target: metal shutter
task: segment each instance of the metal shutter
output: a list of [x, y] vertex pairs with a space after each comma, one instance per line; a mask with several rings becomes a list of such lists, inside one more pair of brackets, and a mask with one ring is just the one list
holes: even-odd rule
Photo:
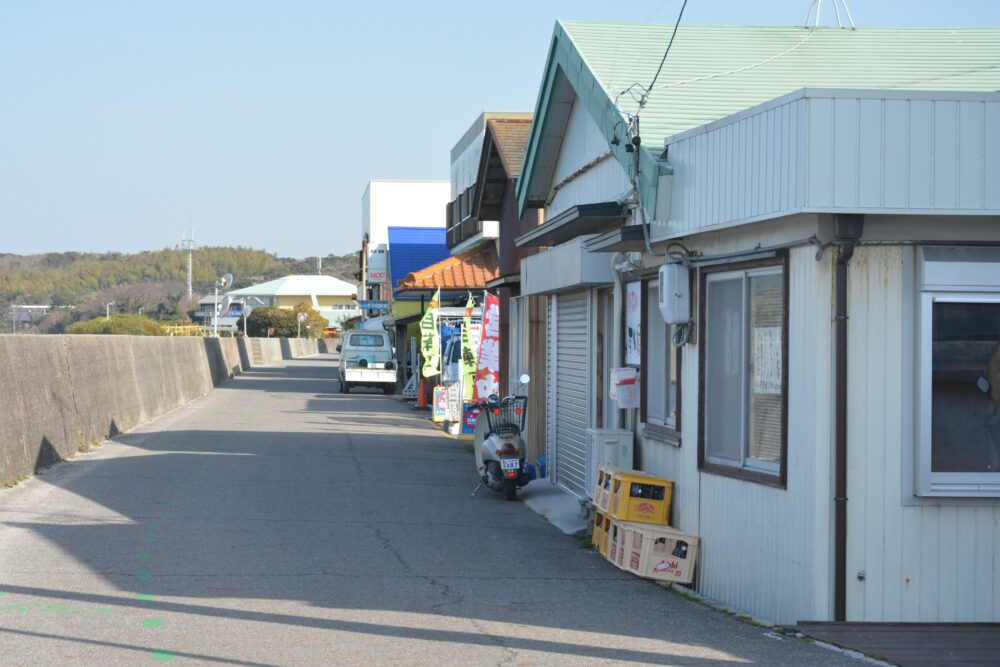
[[554, 469], [556, 482], [568, 491], [582, 498], [590, 496], [586, 487], [589, 445], [587, 429], [591, 424], [591, 378], [592, 346], [590, 340], [590, 322], [589, 293], [556, 296], [554, 326], [550, 326], [550, 334], [555, 334], [550, 347], [555, 352], [553, 366], [555, 372], [550, 383], [550, 395], [554, 396], [553, 426], [554, 436]]

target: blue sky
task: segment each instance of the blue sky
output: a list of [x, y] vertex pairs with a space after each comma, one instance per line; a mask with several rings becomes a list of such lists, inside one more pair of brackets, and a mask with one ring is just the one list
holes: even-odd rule
[[[631, 3], [584, 0], [508, 0], [504, 2], [309, 2], [193, 1], [3, 0], [0, 11], [0, 252], [91, 251], [135, 251], [173, 246], [192, 224], [202, 245], [244, 245], [298, 257], [356, 250], [359, 244], [360, 196], [369, 178], [448, 178], [449, 149], [482, 110], [532, 110], [555, 19], [673, 22], [682, 0], [637, 0]], [[993, 0], [848, 0], [858, 26], [935, 26], [1000, 25], [1000, 3]], [[689, 0], [685, 23], [802, 24], [809, 0]]]

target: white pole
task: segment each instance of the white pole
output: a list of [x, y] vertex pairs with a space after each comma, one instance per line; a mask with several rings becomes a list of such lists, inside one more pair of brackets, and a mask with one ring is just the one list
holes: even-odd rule
[[16, 305], [12, 304], [11, 306], [12, 318], [12, 334], [16, 334]]
[[218, 337], [218, 280], [215, 284], [214, 299], [213, 322], [213, 337]]
[[109, 319], [110, 315], [110, 305], [114, 305], [114, 301], [106, 304], [106, 319]]
[[298, 327], [297, 328], [297, 337], [300, 338], [301, 336], [301, 321], [297, 322]]

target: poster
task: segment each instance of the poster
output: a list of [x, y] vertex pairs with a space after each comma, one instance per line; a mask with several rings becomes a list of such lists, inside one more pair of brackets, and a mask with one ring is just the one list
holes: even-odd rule
[[626, 283], [625, 298], [626, 322], [625, 351], [625, 364], [637, 366], [641, 364], [641, 348], [642, 300], [641, 296], [642, 282], [637, 282]]
[[440, 356], [441, 350], [439, 320], [440, 289], [438, 289], [431, 301], [420, 322], [421, 340], [421, 353], [424, 361], [422, 371], [423, 377], [431, 377], [440, 373]]
[[500, 381], [499, 365], [500, 361], [500, 342], [499, 338], [500, 312], [499, 297], [487, 293], [484, 298], [482, 327], [478, 358], [474, 379], [474, 401], [484, 401], [489, 395], [499, 393]]

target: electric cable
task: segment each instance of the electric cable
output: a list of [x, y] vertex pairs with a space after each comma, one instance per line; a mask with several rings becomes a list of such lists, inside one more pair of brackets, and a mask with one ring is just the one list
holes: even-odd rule
[[669, 41], [658, 68], [654, 76], [652, 81], [645, 91], [639, 102], [640, 111], [644, 107], [649, 96], [661, 72], [666, 59], [669, 53], [673, 43], [688, 0], [684, 0], [681, 8], [679, 12]]

